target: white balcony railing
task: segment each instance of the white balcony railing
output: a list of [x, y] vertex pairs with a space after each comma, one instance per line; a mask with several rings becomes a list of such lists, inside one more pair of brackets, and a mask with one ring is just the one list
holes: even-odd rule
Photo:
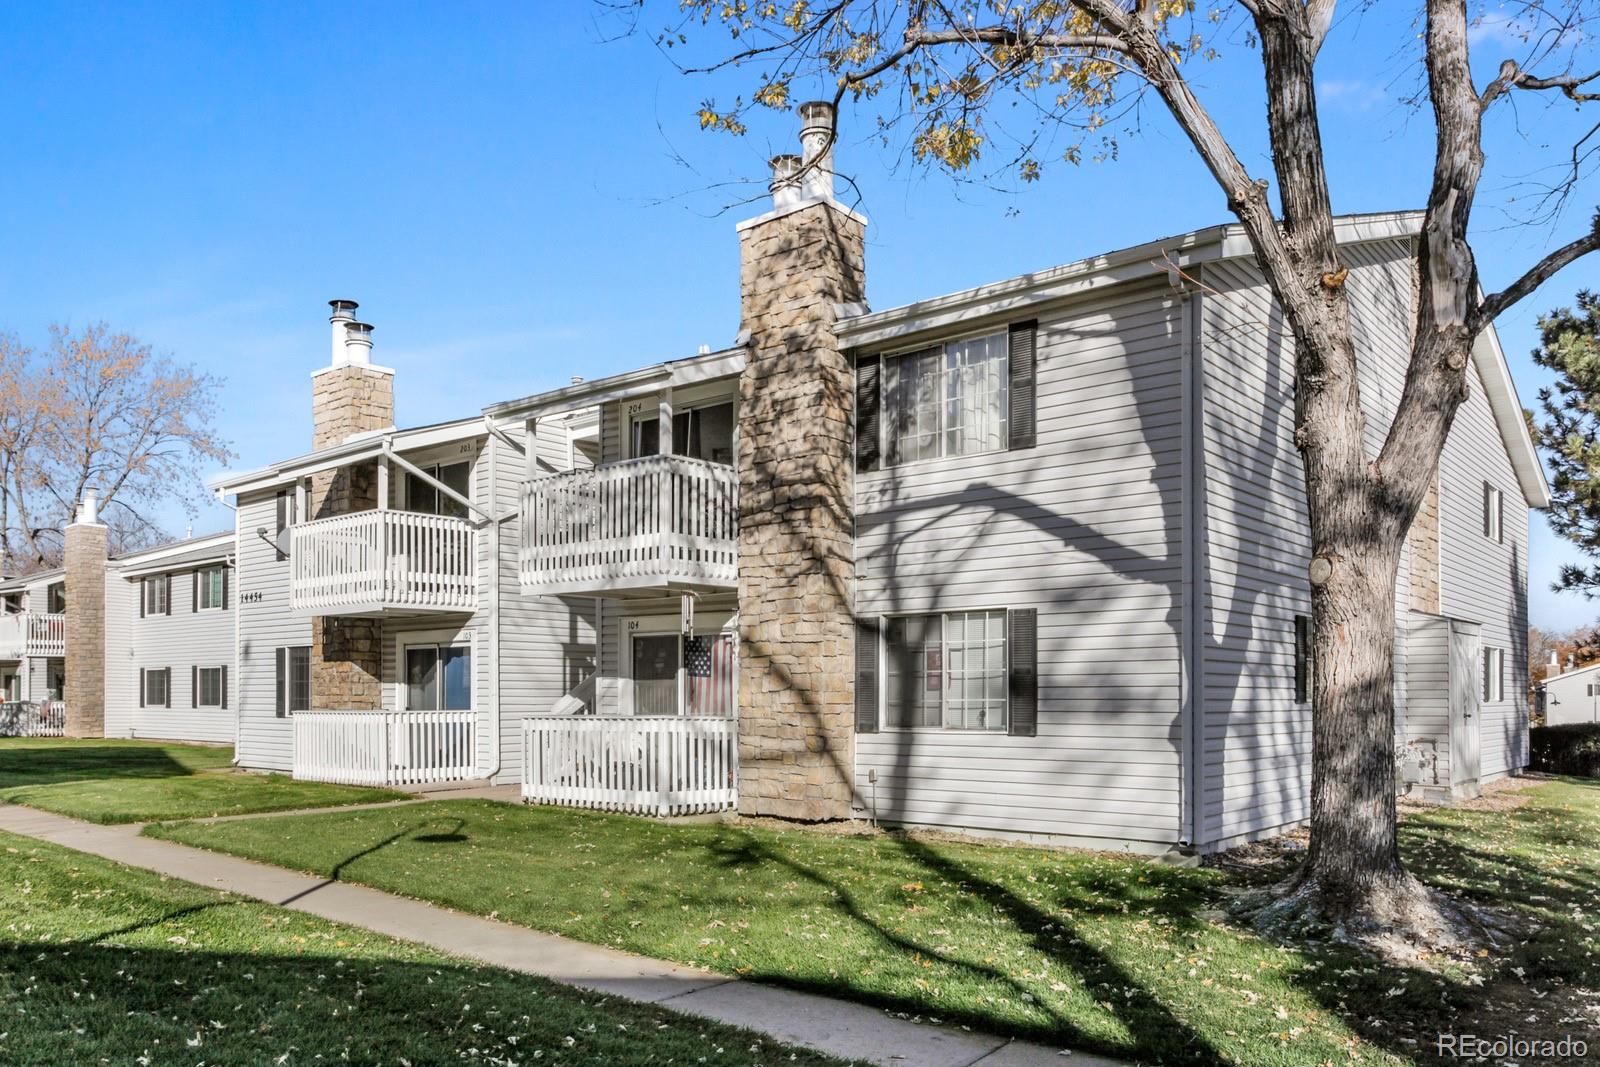
[[708, 812], [733, 808], [737, 803], [737, 720], [680, 717], [577, 716], [523, 718], [522, 796], [530, 801], [603, 810], [663, 816]]
[[733, 588], [737, 581], [737, 471], [731, 466], [680, 456], [654, 456], [533, 479], [524, 486], [521, 514], [520, 576], [524, 590], [543, 593], [601, 593], [608, 589], [663, 587]]
[[19, 612], [0, 616], [0, 658], [17, 659], [27, 656], [60, 657], [65, 656], [65, 615], [60, 613]]
[[380, 786], [422, 785], [476, 778], [476, 713], [469, 711], [305, 711], [293, 713], [293, 742], [292, 775], [297, 779], [355, 785]]
[[460, 518], [387, 510], [368, 510], [306, 522], [292, 527], [289, 550], [291, 578], [290, 591], [291, 608], [300, 613], [318, 615], [369, 614], [387, 611], [474, 611], [477, 606], [477, 530]]

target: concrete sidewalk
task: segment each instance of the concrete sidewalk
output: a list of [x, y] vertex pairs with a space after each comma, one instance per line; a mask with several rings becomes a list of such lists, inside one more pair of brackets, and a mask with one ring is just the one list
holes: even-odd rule
[[330, 881], [268, 865], [140, 836], [138, 826], [102, 826], [17, 806], [0, 804], [0, 828], [126, 864], [423, 944], [454, 955], [764, 1032], [777, 1040], [888, 1067], [1037, 1067], [1070, 1064], [1080, 1067], [1119, 1067], [1117, 1061], [954, 1029], [911, 1022], [865, 1005], [744, 981], [592, 945], [411, 900], [365, 887]]

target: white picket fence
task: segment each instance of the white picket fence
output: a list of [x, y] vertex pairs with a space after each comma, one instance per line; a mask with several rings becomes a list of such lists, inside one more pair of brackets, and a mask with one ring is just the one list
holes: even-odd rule
[[524, 589], [545, 593], [568, 592], [657, 583], [731, 588], [737, 584], [737, 471], [734, 467], [689, 457], [668, 455], [647, 457], [536, 478], [524, 485], [521, 510], [520, 576]]
[[290, 598], [292, 610], [304, 613], [341, 614], [370, 612], [390, 608], [431, 611], [474, 611], [477, 606], [477, 531], [468, 521], [454, 517], [387, 510], [366, 510], [303, 523], [290, 528]]
[[67, 706], [61, 701], [46, 700], [37, 702], [29, 701], [8, 701], [0, 704], [0, 737], [63, 737]]
[[355, 785], [402, 786], [466, 780], [478, 777], [476, 754], [476, 714], [470, 711], [303, 711], [293, 713], [293, 776], [298, 779]]
[[737, 720], [667, 716], [577, 716], [523, 718], [522, 794], [527, 801], [662, 816], [709, 812], [734, 808], [737, 803]]

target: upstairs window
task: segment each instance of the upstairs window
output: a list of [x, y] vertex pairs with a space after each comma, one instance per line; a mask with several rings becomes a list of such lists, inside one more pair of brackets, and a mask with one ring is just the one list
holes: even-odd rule
[[730, 402], [691, 409], [673, 414], [673, 453], [731, 466], [733, 458], [734, 405]]
[[[408, 472], [406, 484], [407, 509], [414, 512], [462, 518], [467, 516], [467, 507], [452, 496], [437, 489], [433, 484]], [[470, 499], [470, 462], [462, 461], [445, 464], [436, 464], [420, 467], [424, 472], [463, 497]]]
[[1483, 487], [1483, 504], [1484, 508], [1483, 523], [1484, 536], [1497, 543], [1503, 543], [1503, 497], [1499, 489], [1486, 482]]
[[142, 582], [142, 615], [147, 616], [170, 615], [170, 575], [163, 574], [144, 578]]
[[47, 588], [47, 612], [57, 614], [65, 613], [66, 607], [65, 581], [52, 583]]
[[895, 465], [948, 456], [970, 455], [1003, 450], [1008, 447], [1009, 357], [1007, 333], [1003, 332], [947, 343], [928, 349], [883, 359], [883, 407], [888, 464]]
[[196, 610], [217, 610], [224, 607], [224, 567], [220, 565], [201, 569], [195, 573], [196, 589]]

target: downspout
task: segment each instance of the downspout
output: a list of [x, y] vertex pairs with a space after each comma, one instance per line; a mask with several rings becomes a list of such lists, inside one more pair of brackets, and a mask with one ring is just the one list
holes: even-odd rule
[[1182, 568], [1181, 657], [1180, 849], [1188, 853], [1198, 848], [1203, 831], [1202, 799], [1204, 740], [1205, 567], [1202, 555], [1205, 500], [1204, 489], [1204, 368], [1201, 342], [1201, 297], [1175, 266], [1169, 267], [1169, 279], [1178, 298], [1182, 395], [1181, 560]]
[[[490, 667], [491, 739], [489, 764], [485, 778], [491, 780], [500, 773], [503, 759], [502, 740], [500, 617], [500, 590], [501, 552], [500, 521], [491, 521], [488, 525], [489, 544], [487, 554], [487, 565], [489, 569], [488, 617]], [[488, 478], [490, 486], [490, 509], [494, 509], [499, 487], [497, 457], [500, 443], [492, 435], [488, 442]]]
[[243, 683], [241, 671], [241, 625], [239, 568], [237, 564], [241, 556], [238, 506], [229, 502], [224, 491], [219, 489], [217, 495], [218, 501], [235, 513], [235, 542], [232, 560], [225, 562], [225, 566], [232, 566], [235, 572], [232, 580], [233, 644], [233, 741], [234, 755], [231, 761], [231, 766], [239, 766], [240, 725], [242, 712]]

